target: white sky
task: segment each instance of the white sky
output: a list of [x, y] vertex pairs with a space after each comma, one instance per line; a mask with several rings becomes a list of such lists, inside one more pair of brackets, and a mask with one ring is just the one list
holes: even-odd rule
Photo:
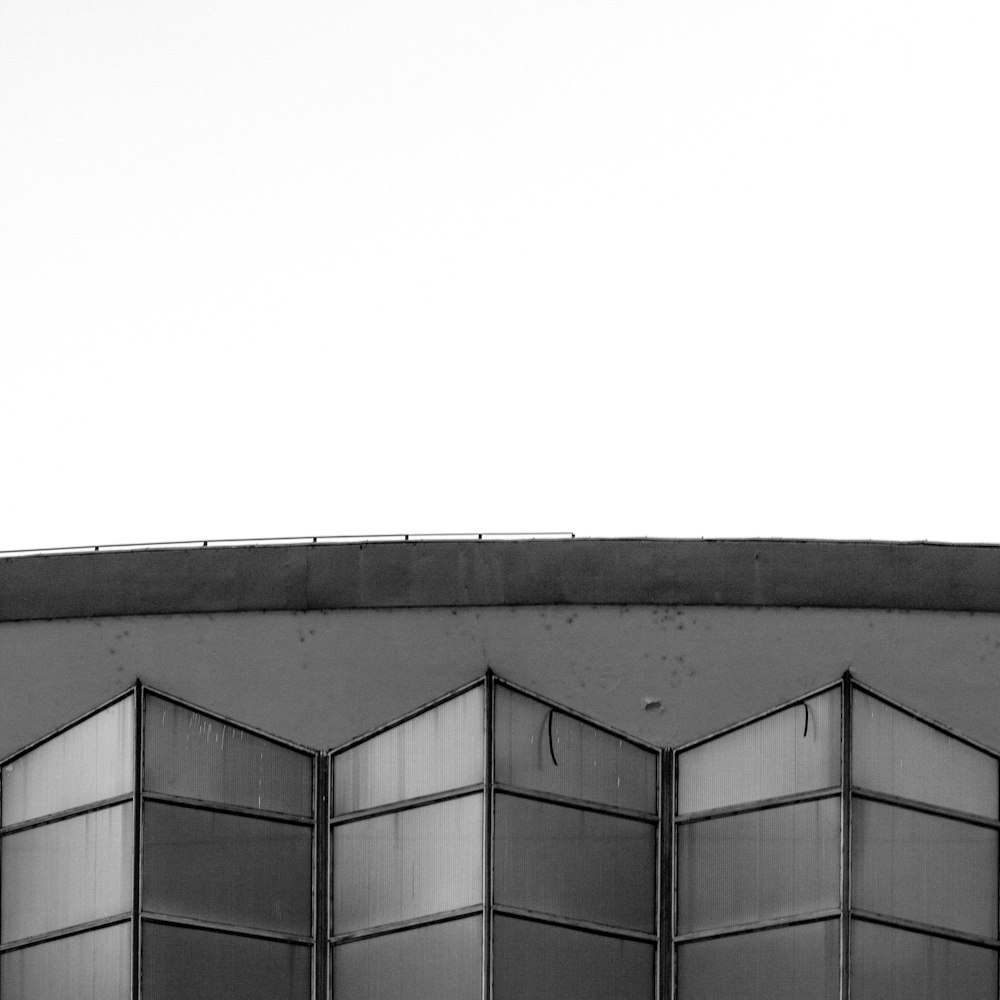
[[574, 531], [582, 535], [861, 537], [999, 542], [997, 365], [1000, 295], [1000, 7], [995, 0], [60, 0], [1, 0], [0, 22], [0, 549], [186, 538], [345, 533]]

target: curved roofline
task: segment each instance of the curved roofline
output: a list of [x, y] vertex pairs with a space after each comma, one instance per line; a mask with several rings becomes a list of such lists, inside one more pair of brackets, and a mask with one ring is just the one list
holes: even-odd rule
[[97, 552], [0, 558], [0, 621], [241, 611], [562, 605], [677, 605], [883, 609], [1000, 612], [1000, 546], [918, 543], [763, 540], [582, 539], [555, 540], [398, 541]]

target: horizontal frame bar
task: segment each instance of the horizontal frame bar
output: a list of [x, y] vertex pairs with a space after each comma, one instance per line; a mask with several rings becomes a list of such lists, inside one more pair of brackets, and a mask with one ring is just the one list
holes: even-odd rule
[[830, 908], [805, 914], [799, 914], [721, 928], [716, 928], [681, 934], [675, 934], [673, 940], [676, 945], [697, 941], [729, 937], [773, 929], [831, 920], [839, 920], [841, 916], [840, 907]]
[[655, 826], [659, 821], [658, 814], [608, 805], [547, 792], [522, 788], [504, 783], [494, 782], [494, 788], [496, 793], [577, 809], [583, 811], [593, 812], [614, 817], [639, 821]]
[[673, 748], [675, 755], [679, 756], [687, 751], [748, 726], [793, 707], [805, 703], [830, 691], [843, 686], [843, 678], [837, 680], [827, 684], [809, 693], [795, 697], [738, 722], [732, 724], [707, 735]]
[[675, 825], [680, 825], [729, 816], [753, 812], [759, 812], [794, 804], [821, 800], [840, 796], [841, 788], [838, 784], [807, 792], [797, 793], [744, 803], [693, 812], [676, 816], [674, 820]]
[[292, 825], [312, 827], [315, 823], [315, 817], [303, 817], [298, 815], [230, 804], [218, 803], [206, 800], [173, 795], [169, 793], [143, 791], [142, 796], [143, 801], [157, 802], [182, 807], [272, 821]]
[[23, 821], [0, 828], [0, 838], [21, 832], [101, 810], [128, 803], [133, 803], [134, 791], [130, 791], [78, 807], [73, 807], [32, 819]]
[[996, 830], [1000, 830], [1000, 819], [994, 820], [980, 815], [972, 814], [924, 803], [906, 798], [856, 787], [852, 787], [852, 794], [854, 798], [877, 802], [947, 819]]
[[658, 938], [657, 932], [649, 932], [563, 917], [558, 915], [506, 905], [494, 904], [493, 911], [495, 915], [517, 918], [539, 923], [567, 928], [614, 938], [633, 940], [656, 945]]
[[929, 936], [1000, 951], [1000, 940], [956, 930], [897, 917], [880, 914], [868, 910], [852, 909], [851, 915], [853, 919], [923, 934]]
[[328, 943], [334, 946], [359, 940], [372, 938], [465, 918], [471, 916], [482, 916], [483, 912], [482, 904], [474, 904], [469, 906], [385, 924], [381, 924], [376, 927], [359, 929], [330, 936]]
[[19, 939], [0, 945], [0, 955], [13, 951], [73, 936], [97, 929], [131, 922], [132, 916], [131, 911], [125, 911], [117, 914], [73, 925], [27, 938]]
[[300, 935], [257, 928], [252, 928], [209, 921], [196, 918], [184, 917], [145, 910], [140, 915], [140, 922], [163, 924], [257, 939], [279, 941], [287, 943], [312, 946], [315, 942], [312, 934]]
[[195, 704], [184, 699], [144, 684], [143, 691], [145, 696], [153, 696], [203, 716], [209, 719], [248, 733], [287, 749], [313, 758], [322, 751], [262, 730], [254, 726], [225, 716], [214, 711]]
[[485, 674], [448, 692], [423, 703], [413, 710], [378, 727], [326, 751], [331, 758], [347, 751], [387, 731], [403, 724], [453, 699], [461, 696], [480, 685], [485, 685]]
[[126, 689], [103, 702], [96, 707], [89, 710], [16, 751], [0, 761], [0, 769], [13, 763], [18, 759], [96, 715], [115, 704], [128, 698], [135, 693], [135, 684], [130, 684]]
[[388, 814], [393, 814], [472, 795], [484, 793], [484, 787], [482, 783], [459, 786], [458, 788], [430, 794], [353, 812], [338, 815], [330, 818], [330, 826], [335, 827]]

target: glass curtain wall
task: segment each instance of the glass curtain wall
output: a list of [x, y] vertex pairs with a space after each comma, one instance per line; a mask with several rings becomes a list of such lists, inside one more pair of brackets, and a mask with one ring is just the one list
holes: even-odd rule
[[141, 947], [141, 988], [143, 1000], [209, 996], [216, 1000], [311, 1000], [313, 965], [315, 755], [148, 690], [144, 697], [142, 724], [141, 878], [140, 883]]
[[850, 968], [853, 1000], [996, 1000], [998, 993], [998, 847], [1000, 774], [996, 757], [856, 685], [852, 687], [852, 771], [850, 899], [852, 916]]
[[494, 707], [492, 904], [493, 908], [492, 994], [493, 1000], [604, 1000], [653, 1000], [657, 984], [660, 753], [607, 730], [497, 679], [493, 686]]
[[482, 681], [380, 731], [333, 752], [330, 769], [331, 986], [333, 996], [355, 1000], [441, 1000], [481, 1000], [483, 976], [486, 732], [486, 686]]
[[13, 1000], [129, 1000], [132, 990], [133, 939], [136, 700], [134, 690], [4, 762], [0, 768], [0, 998]]
[[674, 963], [677, 1000], [787, 1000], [835, 1000], [840, 994], [841, 964], [842, 688], [840, 684], [675, 753], [674, 885]]
[[658, 940], [657, 899], [659, 754], [490, 677], [331, 755], [331, 994], [339, 1000], [480, 1000], [484, 998], [653, 1000]]

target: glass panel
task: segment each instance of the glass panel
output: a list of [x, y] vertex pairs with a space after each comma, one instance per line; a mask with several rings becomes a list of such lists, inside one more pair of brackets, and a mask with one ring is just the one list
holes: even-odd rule
[[585, 932], [569, 928], [497, 915], [494, 921], [494, 948], [493, 979], [495, 1000], [653, 1000], [655, 949], [652, 944]]
[[683, 824], [677, 826], [678, 933], [687, 933], [748, 923], [766, 919], [808, 913], [839, 906], [840, 860], [840, 796], [833, 798]]
[[4, 943], [130, 911], [132, 907], [132, 803], [127, 803], [7, 835], [2, 840], [2, 893], [0, 897], [0, 928]]
[[836, 1000], [839, 996], [839, 920], [828, 920], [680, 944], [677, 949], [678, 997], [682, 1000], [720, 1000], [737, 997], [741, 1000]]
[[862, 921], [854, 920], [852, 928], [852, 1000], [997, 1000], [997, 953], [989, 949]]
[[475, 916], [349, 942], [334, 946], [331, 951], [333, 996], [350, 1000], [480, 1000], [482, 993], [482, 917]]
[[334, 788], [334, 814], [339, 815], [482, 782], [484, 730], [483, 689], [480, 685], [333, 757]]
[[853, 905], [862, 909], [995, 938], [997, 934], [998, 835], [995, 830], [856, 798], [852, 808], [853, 859], [852, 863]]
[[656, 824], [639, 821], [500, 794], [496, 798], [495, 839], [495, 898], [497, 903], [610, 925], [648, 931], [655, 930]]
[[2, 774], [2, 822], [7, 826], [133, 791], [135, 727], [134, 698], [129, 696], [54, 737], [4, 766]]
[[220, 923], [301, 934], [310, 934], [312, 898], [312, 831], [310, 827], [146, 801], [143, 832], [143, 906], [148, 912], [193, 917]]
[[678, 754], [678, 811], [679, 815], [840, 785], [840, 691], [839, 687]]
[[115, 925], [3, 953], [0, 957], [0, 996], [14, 1000], [129, 1000], [131, 993], [131, 959], [132, 945], [131, 922]]
[[310, 946], [143, 921], [142, 1000], [280, 1000], [310, 1000], [312, 951]]
[[657, 814], [657, 753], [643, 749], [540, 702], [498, 684], [495, 689], [495, 781], [522, 788], [550, 792], [588, 801]]
[[482, 903], [483, 859], [483, 794], [477, 794], [333, 827], [333, 925], [337, 934]]
[[313, 759], [308, 755], [283, 746], [239, 728], [154, 696], [148, 696], [145, 723], [145, 790], [214, 802], [281, 812], [303, 817], [312, 817], [313, 785]]
[[853, 693], [853, 782], [860, 787], [994, 819], [998, 819], [998, 763], [996, 759], [856, 689]]

